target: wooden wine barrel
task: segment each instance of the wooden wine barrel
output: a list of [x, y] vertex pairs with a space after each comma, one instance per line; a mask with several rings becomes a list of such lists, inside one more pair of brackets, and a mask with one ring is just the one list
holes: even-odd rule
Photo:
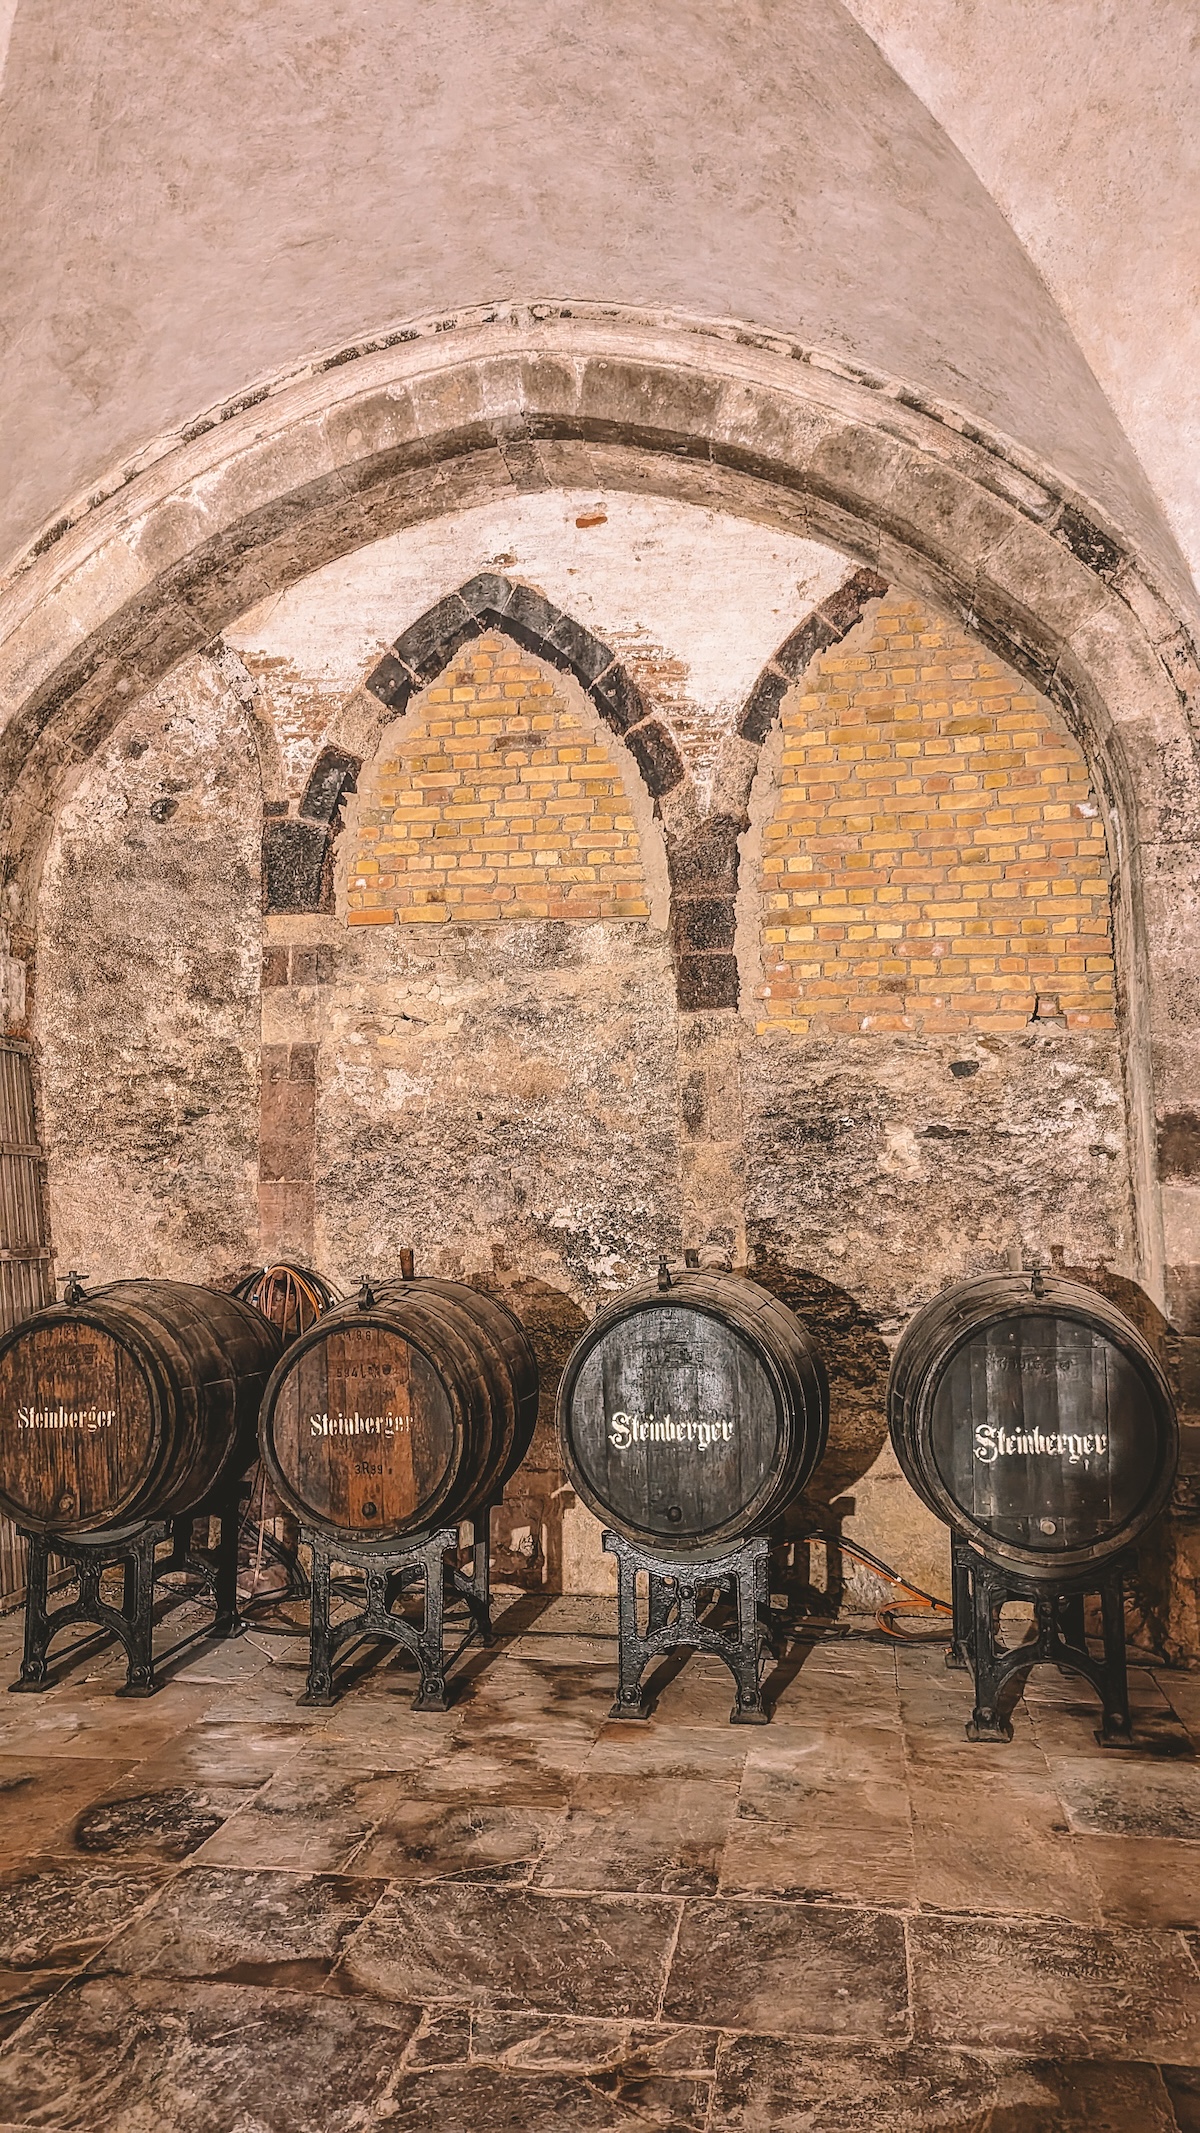
[[258, 1312], [236, 1298], [198, 1285], [170, 1281], [132, 1280], [115, 1283], [77, 1300], [47, 1306], [0, 1337], [0, 1504], [19, 1525], [35, 1531], [86, 1532], [179, 1515], [203, 1501], [218, 1484], [243, 1472], [254, 1456], [256, 1415], [266, 1381], [280, 1351], [280, 1336]]
[[1099, 1564], [1133, 1544], [1161, 1512], [1170, 1494], [1178, 1456], [1178, 1431], [1170, 1390], [1154, 1353], [1128, 1318], [1098, 1292], [1052, 1274], [1001, 1273], [955, 1286], [927, 1305], [907, 1327], [894, 1357], [889, 1387], [889, 1428], [897, 1457], [912, 1486], [934, 1513], [993, 1559], [1050, 1579]]
[[[0, 1334], [55, 1298], [45, 1196], [44, 1157], [38, 1143], [29, 1045], [20, 1039], [0, 1038]], [[0, 1515], [0, 1597], [21, 1592], [25, 1584], [27, 1547], [10, 1519]]]
[[649, 1550], [698, 1554], [767, 1530], [805, 1486], [825, 1450], [829, 1393], [819, 1353], [796, 1314], [753, 1281], [731, 1273], [686, 1270], [633, 1289], [600, 1312], [569, 1357], [558, 1395], [558, 1428], [566, 1471], [579, 1497], [603, 1523]]
[[275, 1491], [304, 1524], [343, 1541], [397, 1541], [470, 1515], [497, 1496], [528, 1450], [537, 1414], [538, 1376], [532, 1349], [516, 1316], [494, 1298], [461, 1284], [424, 1277], [388, 1282], [324, 1313], [285, 1353], [268, 1384], [259, 1425], [262, 1456]]

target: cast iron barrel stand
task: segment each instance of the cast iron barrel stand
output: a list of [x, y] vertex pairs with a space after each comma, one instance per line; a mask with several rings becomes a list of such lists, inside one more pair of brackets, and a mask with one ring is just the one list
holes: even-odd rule
[[[328, 1706], [337, 1701], [333, 1672], [340, 1653], [364, 1640], [382, 1641], [409, 1651], [418, 1663], [419, 1681], [412, 1708], [426, 1713], [448, 1710], [447, 1670], [475, 1638], [486, 1648], [494, 1642], [490, 1609], [490, 1529], [492, 1505], [478, 1511], [472, 1521], [472, 1566], [468, 1572], [453, 1560], [461, 1541], [457, 1523], [392, 1544], [335, 1541], [318, 1529], [301, 1527], [301, 1538], [311, 1549], [310, 1663], [302, 1706]], [[336, 1625], [331, 1620], [332, 1566], [337, 1563], [364, 1581], [364, 1606], [354, 1616]], [[447, 1586], [464, 1601], [469, 1620], [465, 1635], [447, 1658], [445, 1608]], [[404, 1595], [423, 1586], [423, 1617], [419, 1627], [394, 1609]]]
[[[1005, 1688], [1040, 1664], [1052, 1664], [1085, 1677], [1101, 1698], [1103, 1717], [1097, 1739], [1107, 1747], [1132, 1747], [1127, 1678], [1124, 1615], [1124, 1580], [1136, 1558], [1129, 1552], [1052, 1583], [997, 1563], [956, 1534], [952, 1540], [954, 1614], [953, 1637], [946, 1664], [973, 1669], [976, 1703], [966, 1730], [970, 1740], [1009, 1741], [1013, 1730], [1006, 1712]], [[1035, 1636], [1013, 1649], [1002, 1646], [998, 1634], [1000, 1610], [1010, 1599], [1033, 1602]], [[1097, 1593], [1102, 1603], [1103, 1659], [1092, 1657], [1087, 1644], [1084, 1602], [1088, 1593]]]
[[[92, 1623], [118, 1638], [127, 1655], [127, 1677], [117, 1696], [150, 1697], [164, 1685], [156, 1678], [153, 1649], [155, 1585], [170, 1574], [183, 1572], [196, 1579], [216, 1605], [211, 1634], [218, 1639], [240, 1635], [247, 1626], [238, 1610], [237, 1575], [242, 1484], [231, 1493], [178, 1517], [153, 1521], [105, 1535], [22, 1532], [28, 1546], [24, 1647], [20, 1676], [10, 1687], [10, 1693], [38, 1693], [50, 1687], [48, 1649], [58, 1632], [72, 1623]], [[49, 1566], [52, 1555], [65, 1563], [76, 1586], [76, 1599], [58, 1607], [49, 1606]], [[191, 1545], [194, 1520], [213, 1515], [220, 1521], [217, 1548], [196, 1551]], [[113, 1606], [101, 1597], [102, 1573], [119, 1566], [123, 1579], [122, 1604]], [[168, 1541], [171, 1554], [160, 1560], [157, 1550]], [[196, 1597], [194, 1588], [178, 1597]]]
[[[653, 1708], [640, 1687], [642, 1673], [652, 1658], [687, 1648], [714, 1653], [730, 1670], [737, 1688], [730, 1724], [767, 1724], [770, 1718], [762, 1696], [763, 1653], [770, 1639], [764, 1616], [769, 1598], [769, 1542], [765, 1536], [746, 1539], [733, 1548], [709, 1557], [690, 1559], [657, 1555], [608, 1528], [603, 1533], [603, 1549], [618, 1559], [619, 1690], [610, 1714], [612, 1718], [645, 1720]], [[701, 1594], [714, 1590], [734, 1593], [738, 1621], [737, 1634], [725, 1634], [709, 1626], [696, 1613]], [[649, 1615], [645, 1634], [638, 1629], [637, 1578], [642, 1571], [649, 1579]]]

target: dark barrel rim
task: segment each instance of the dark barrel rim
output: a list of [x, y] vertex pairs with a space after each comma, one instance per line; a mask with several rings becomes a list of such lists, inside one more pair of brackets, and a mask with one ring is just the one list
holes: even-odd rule
[[[747, 1275], [725, 1271], [714, 1274], [689, 1269], [673, 1275], [669, 1289], [649, 1284], [632, 1289], [603, 1307], [572, 1349], [560, 1381], [556, 1412], [557, 1433], [569, 1482], [586, 1507], [605, 1527], [614, 1527], [658, 1555], [692, 1558], [760, 1530], [786, 1507], [779, 1497], [792, 1467], [800, 1474], [788, 1498], [801, 1492], [822, 1458], [828, 1437], [828, 1386], [822, 1358], [806, 1327], [783, 1302]], [[787, 1312], [799, 1329], [807, 1359], [815, 1377], [818, 1395], [816, 1415], [805, 1398], [791, 1445], [787, 1444], [782, 1426], [777, 1428], [776, 1452], [771, 1468], [750, 1504], [739, 1506], [735, 1516], [684, 1542], [624, 1519], [619, 1521], [594, 1491], [576, 1456], [570, 1426], [572, 1401], [579, 1374], [600, 1341], [613, 1329], [646, 1311], [680, 1306], [713, 1320], [745, 1342], [765, 1368], [774, 1395], [777, 1423], [781, 1425], [791, 1405], [792, 1388], [772, 1341], [771, 1307]], [[741, 1290], [755, 1315], [753, 1327], [737, 1322], [729, 1310]]]
[[[993, 1559], [1019, 1567], [1024, 1574], [1052, 1581], [1058, 1576], [1091, 1566], [1128, 1550], [1164, 1511], [1172, 1490], [1178, 1453], [1178, 1425], [1169, 1384], [1157, 1356], [1133, 1322], [1100, 1292], [1052, 1273], [1037, 1276], [1002, 1271], [948, 1288], [924, 1306], [905, 1329], [893, 1359], [888, 1388], [889, 1437], [903, 1473], [919, 1497], [938, 1518]], [[933, 1412], [941, 1382], [961, 1348], [994, 1325], [1030, 1317], [1081, 1324], [1099, 1333], [1130, 1360], [1149, 1392], [1159, 1448], [1154, 1481], [1120, 1527], [1090, 1543], [1049, 1554], [1005, 1540], [978, 1522], [949, 1494], [938, 1471], [931, 1447]]]

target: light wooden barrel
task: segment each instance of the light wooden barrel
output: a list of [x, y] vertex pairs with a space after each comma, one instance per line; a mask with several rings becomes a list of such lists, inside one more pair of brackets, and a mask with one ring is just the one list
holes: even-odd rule
[[502, 1303], [463, 1284], [420, 1278], [380, 1284], [365, 1297], [330, 1309], [287, 1349], [266, 1390], [260, 1426], [261, 1454], [277, 1494], [305, 1525], [347, 1542], [399, 1540], [471, 1515], [498, 1495], [527, 1452], [537, 1415], [538, 1373], [532, 1350], [518, 1319]]
[[26, 1530], [81, 1533], [184, 1514], [247, 1468], [254, 1456], [257, 1413], [267, 1378], [280, 1353], [280, 1334], [254, 1308], [223, 1292], [180, 1282], [139, 1280], [115, 1283], [73, 1302], [46, 1306], [0, 1338], [0, 1506]]

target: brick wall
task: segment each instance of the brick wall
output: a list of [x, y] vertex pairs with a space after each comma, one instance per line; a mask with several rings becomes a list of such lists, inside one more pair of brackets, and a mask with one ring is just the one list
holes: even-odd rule
[[1115, 1025], [1108, 868], [1102, 820], [1079, 749], [1052, 725], [1049, 709], [1017, 676], [921, 601], [892, 595], [784, 701], [779, 802], [763, 836], [763, 981], [757, 1006], [760, 1030], [778, 1025], [802, 1032], [1017, 1030], [1034, 1016], [1064, 1018], [1067, 1028], [1110, 1029]]
[[362, 780], [357, 849], [349, 872], [348, 917], [350, 925], [493, 920], [643, 918], [650, 913], [636, 830], [622, 781], [609, 749], [536, 664], [496, 632], [474, 641], [424, 694], [403, 723], [395, 753], [375, 763]]

